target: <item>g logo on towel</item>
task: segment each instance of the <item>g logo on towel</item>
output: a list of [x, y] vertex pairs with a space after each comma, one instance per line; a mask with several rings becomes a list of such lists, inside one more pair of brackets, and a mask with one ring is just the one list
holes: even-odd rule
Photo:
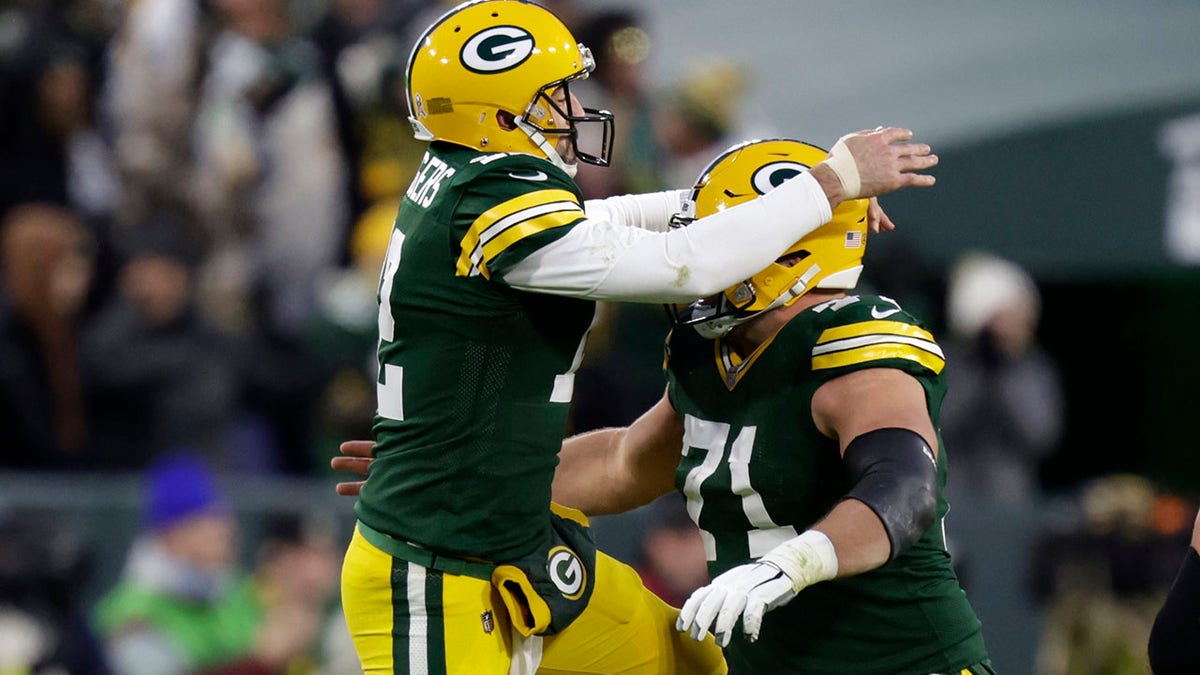
[[549, 551], [547, 566], [550, 579], [567, 600], [576, 600], [581, 597], [586, 586], [586, 570], [582, 562], [574, 552], [565, 546], [556, 546]]

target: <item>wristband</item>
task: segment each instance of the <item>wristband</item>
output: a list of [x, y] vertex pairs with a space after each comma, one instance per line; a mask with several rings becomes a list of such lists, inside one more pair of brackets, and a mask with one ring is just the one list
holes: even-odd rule
[[807, 530], [798, 536], [775, 547], [762, 557], [759, 561], [769, 563], [779, 568], [793, 582], [793, 590], [797, 593], [804, 588], [813, 584], [836, 577], [839, 565], [835, 549], [827, 536], [822, 532], [815, 530]]
[[824, 162], [837, 176], [842, 185], [844, 193], [843, 200], [849, 200], [859, 198], [861, 189], [861, 180], [856, 162], [845, 141], [843, 136], [835, 144]]

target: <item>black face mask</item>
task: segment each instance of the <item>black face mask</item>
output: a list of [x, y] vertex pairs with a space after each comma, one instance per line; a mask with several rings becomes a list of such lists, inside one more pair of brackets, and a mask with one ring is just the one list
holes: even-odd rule
[[[582, 114], [573, 114], [551, 98], [550, 92], [561, 86], [566, 100], [570, 102], [569, 79], [545, 85], [538, 92], [534, 103], [543, 102], [558, 113], [567, 123], [567, 128], [543, 127], [526, 118], [526, 122], [539, 130], [542, 134], [556, 137], [569, 134], [576, 158], [582, 162], [598, 166], [609, 166], [611, 162], [612, 143], [614, 131], [614, 117], [611, 112], [597, 109], [582, 107]], [[585, 130], [576, 125], [599, 125], [598, 134], [587, 133], [589, 142], [583, 143], [594, 151], [589, 152], [580, 147], [580, 130], [591, 132], [595, 127], [590, 126]]]

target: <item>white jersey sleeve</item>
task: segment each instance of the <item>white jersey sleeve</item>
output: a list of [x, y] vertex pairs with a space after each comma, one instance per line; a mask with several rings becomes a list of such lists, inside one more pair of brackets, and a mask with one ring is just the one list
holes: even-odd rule
[[612, 201], [574, 226], [565, 236], [538, 249], [504, 272], [502, 280], [510, 286], [521, 290], [600, 300], [643, 302], [686, 302], [716, 293], [762, 270], [797, 241], [831, 219], [831, 209], [821, 186], [807, 172], [757, 199], [695, 221], [685, 227], [660, 232], [640, 227], [657, 222], [663, 211], [649, 200], [631, 207], [629, 202]]
[[670, 220], [680, 209], [686, 189], [632, 195], [624, 195], [595, 200], [587, 200], [584, 205], [584, 210], [589, 216], [598, 220], [605, 220], [655, 232], [666, 232], [669, 228]]

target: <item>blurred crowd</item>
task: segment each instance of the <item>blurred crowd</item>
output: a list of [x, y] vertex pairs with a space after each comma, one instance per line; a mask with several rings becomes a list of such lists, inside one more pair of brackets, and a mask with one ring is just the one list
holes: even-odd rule
[[[336, 609], [336, 543], [328, 530], [296, 516], [270, 525], [249, 569], [237, 564], [237, 522], [213, 475], [319, 475], [342, 440], [369, 437], [374, 408], [377, 277], [399, 200], [423, 151], [409, 128], [402, 80], [409, 51], [420, 30], [453, 3], [436, 0], [11, 0], [0, 9], [0, 469], [140, 471], [147, 479], [143, 521], [119, 584], [94, 608], [80, 608], [75, 600], [87, 557], [53, 535], [54, 528], [0, 515], [0, 536], [14, 555], [0, 555], [0, 631], [26, 652], [0, 652], [0, 673], [335, 673], [356, 671]], [[954, 529], [959, 513], [1003, 514], [1044, 501], [1037, 470], [1061, 442], [1066, 410], [1060, 373], [1036, 338], [1041, 299], [1032, 277], [1009, 261], [971, 253], [950, 271], [942, 296], [910, 293], [920, 256], [874, 257], [866, 279], [920, 314], [942, 318], [950, 390], [941, 422], [951, 461], [949, 539], [968, 590], [988, 584], [1047, 612], [1038, 673], [1138, 673], [1149, 623], [1182, 554], [1195, 505], [1132, 476], [1099, 480], [1071, 498], [1067, 517], [1015, 526], [1007, 559]], [[739, 103], [753, 82], [739, 64], [721, 59], [688, 64], [671, 84], [651, 83], [647, 66], [659, 54], [643, 16], [629, 8], [586, 11], [567, 0], [546, 1], [596, 55], [598, 68], [576, 91], [585, 104], [610, 109], [617, 115], [614, 168], [580, 167], [578, 181], [587, 198], [688, 186], [715, 154], [737, 140], [775, 135]], [[580, 376], [571, 432], [628, 423], [661, 395], [662, 319], [658, 308], [605, 306]], [[676, 604], [707, 580], [699, 536], [679, 505], [666, 498], [637, 515], [641, 537], [624, 545], [649, 587]], [[986, 627], [1009, 616], [984, 601], [977, 605]]]

